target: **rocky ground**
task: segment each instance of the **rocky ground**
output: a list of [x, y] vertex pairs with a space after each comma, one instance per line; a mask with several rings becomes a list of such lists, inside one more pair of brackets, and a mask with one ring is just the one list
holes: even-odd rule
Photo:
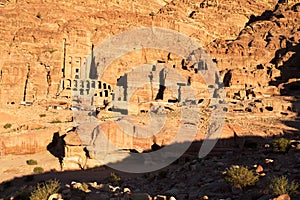
[[[1, 193], [2, 197], [16, 196], [17, 199], [18, 194], [25, 194], [26, 191], [30, 191], [30, 187], [38, 182], [43, 180], [56, 179], [60, 181], [61, 185], [58, 195], [65, 199], [149, 199], [156, 196], [157, 199], [175, 197], [172, 199], [271, 199], [275, 197], [269, 187], [272, 178], [284, 175], [291, 181], [292, 180], [299, 182], [300, 164], [299, 156], [300, 152], [299, 146], [294, 146], [286, 153], [274, 153], [268, 145], [273, 139], [252, 138], [251, 141], [256, 141], [257, 147], [255, 148], [244, 147], [243, 149], [236, 147], [226, 148], [217, 146], [208, 156], [203, 159], [198, 159], [195, 152], [189, 151], [175, 163], [161, 170], [155, 172], [142, 174], [129, 174], [121, 172], [105, 167], [100, 167], [84, 170], [86, 171], [67, 171], [61, 172], [57, 171], [58, 166], [58, 162], [51, 159], [45, 163], [42, 158], [37, 155], [32, 155], [24, 157], [19, 157], [18, 162], [23, 161], [22, 173], [26, 172], [26, 168], [32, 170], [33, 166], [26, 166], [25, 159], [30, 158], [35, 158], [42, 167], [53, 170], [44, 174], [38, 174], [16, 178], [1, 184]], [[224, 173], [231, 165], [240, 166], [246, 166], [259, 176], [259, 181], [253, 186], [249, 186], [242, 190], [226, 182]], [[13, 161], [7, 161], [6, 167]], [[292, 197], [292, 199], [298, 199], [298, 195]], [[158, 195], [163, 195], [159, 198]]]

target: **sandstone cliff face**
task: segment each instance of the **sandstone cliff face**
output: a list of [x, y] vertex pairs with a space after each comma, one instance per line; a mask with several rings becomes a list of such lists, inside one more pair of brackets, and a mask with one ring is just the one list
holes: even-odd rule
[[236, 39], [231, 41], [216, 40], [209, 46], [210, 52], [218, 58], [218, 68], [223, 71], [225, 79], [224, 83], [230, 92], [228, 94], [231, 98], [238, 93], [238, 98], [249, 99], [252, 97], [267, 97], [281, 94], [285, 91], [285, 95], [289, 94], [293, 94], [293, 91], [282, 90], [286, 83], [297, 82], [299, 66], [299, 43], [300, 39], [299, 24], [299, 4], [291, 5], [277, 4], [273, 11], [267, 10], [261, 15], [256, 17], [252, 16], [247, 24], [241, 31]]
[[[293, 98], [278, 96], [284, 94], [296, 96], [298, 84], [300, 29], [299, 24], [300, 6], [291, 0], [289, 5], [281, 4], [276, 5], [277, 1], [213, 1], [205, 0], [201, 2], [184, 0], [162, 1], [158, 0], [150, 3], [146, 1], [127, 1], [117, 0], [112, 2], [102, 1], [70, 1], [66, 2], [56, 1], [20, 1], [12, 2], [0, 1], [0, 32], [1, 36], [0, 43], [0, 108], [5, 112], [9, 103], [11, 109], [17, 109], [20, 102], [32, 102], [45, 108], [70, 107], [72, 94], [75, 90], [79, 94], [87, 88], [97, 88], [95, 96], [102, 110], [100, 118], [106, 119], [112, 115], [108, 108], [117, 79], [132, 71], [133, 66], [139, 64], [164, 62], [167, 60], [168, 52], [145, 49], [125, 56], [116, 61], [106, 72], [102, 80], [79, 80], [87, 74], [81, 70], [81, 66], [89, 62], [86, 58], [100, 43], [121, 32], [139, 27], [156, 26], [175, 30], [195, 38], [209, 52], [216, 63], [221, 73], [221, 78], [226, 88], [229, 113], [252, 113], [266, 115], [271, 113], [279, 117], [285, 114], [289, 115], [293, 111], [299, 111], [295, 103], [289, 100]], [[111, 136], [113, 143], [122, 148], [122, 144], [126, 144], [126, 148], [145, 147], [151, 144], [151, 139], [142, 141], [125, 138], [124, 133], [109, 122], [105, 127]], [[153, 100], [146, 96], [152, 93], [151, 87], [146, 87], [140, 91], [131, 99], [135, 107], [133, 113], [147, 112], [150, 106], [145, 103]], [[191, 71], [180, 69], [182, 59], [172, 55], [173, 60], [165, 63], [170, 67], [174, 66], [187, 79], [191, 77], [191, 85], [196, 88], [201, 88], [202, 80], [197, 80]], [[176, 122], [176, 116], [164, 130], [166, 134], [158, 137], [159, 144], [172, 142], [172, 137], [176, 132], [176, 127], [170, 126]], [[197, 139], [203, 139], [202, 133], [206, 131], [208, 116], [204, 116], [202, 125], [197, 134]], [[136, 123], [144, 123], [145, 116], [137, 116]], [[176, 98], [166, 91], [167, 100]], [[51, 138], [47, 137], [41, 142], [46, 144]], [[169, 112], [170, 116], [178, 114], [174, 105], [175, 112]], [[1, 152], [13, 152], [8, 149]], [[122, 136], [125, 141], [119, 141]], [[33, 148], [29, 147], [27, 153]], [[203, 104], [209, 104], [205, 100]], [[4, 119], [1, 125], [6, 123]], [[227, 130], [231, 134], [233, 130]], [[37, 146], [30, 143], [29, 146]]]
[[148, 26], [155, 26], [173, 29], [196, 38], [204, 45], [208, 44], [215, 38], [233, 39], [237, 36], [240, 30], [248, 20], [251, 14], [258, 15], [266, 9], [270, 9], [275, 3], [271, 1], [262, 2], [258, 1], [232, 3], [228, 1], [224, 1], [216, 5], [207, 1], [200, 5], [199, 1], [154, 1], [150, 3], [142, 1], [114, 1], [110, 2], [104, 1], [70, 1], [66, 2], [56, 1], [25, 1], [7, 2], [3, 1], [0, 16], [1, 31], [0, 50], [2, 56], [0, 64], [1, 76], [0, 85], [1, 104], [14, 103], [18, 104], [22, 101], [37, 101], [48, 98], [54, 98], [60, 95], [60, 89], [61, 81], [73, 80], [77, 70], [85, 62], [85, 58], [91, 51], [93, 46], [98, 44], [113, 35], [135, 27]]
[[34, 130], [12, 134], [2, 134], [1, 137], [0, 152], [0, 156], [3, 156], [11, 154], [17, 155], [21, 154], [30, 154], [38, 152], [45, 151], [45, 147], [51, 142], [51, 140], [53, 133], [56, 129], [54, 128], [50, 128], [47, 130]]

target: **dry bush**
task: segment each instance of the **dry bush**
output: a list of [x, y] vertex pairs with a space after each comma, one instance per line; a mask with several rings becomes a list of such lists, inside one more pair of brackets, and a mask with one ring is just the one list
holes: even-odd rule
[[30, 200], [46, 200], [50, 197], [49, 196], [58, 192], [60, 188], [60, 184], [59, 181], [55, 180], [49, 180], [47, 181], [42, 183], [38, 183], [31, 193], [30, 198]]
[[247, 186], [255, 185], [255, 184], [258, 180], [259, 179], [257, 175], [255, 175], [253, 171], [249, 170], [247, 167], [239, 166], [232, 166], [226, 171], [225, 178], [226, 182], [230, 183], [233, 186], [244, 188]]
[[289, 181], [286, 176], [282, 176], [278, 177], [274, 177], [271, 181], [271, 185], [270, 183], [269, 187], [273, 194], [278, 195], [286, 194], [293, 195], [294, 195], [298, 193], [299, 184], [294, 181], [293, 181], [289, 183]]

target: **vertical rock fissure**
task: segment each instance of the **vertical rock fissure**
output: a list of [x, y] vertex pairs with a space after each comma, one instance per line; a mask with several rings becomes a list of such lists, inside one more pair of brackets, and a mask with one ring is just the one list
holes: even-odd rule
[[27, 89], [28, 82], [30, 75], [30, 64], [27, 64], [27, 73], [24, 87], [23, 100], [24, 101], [26, 101], [26, 97]]
[[66, 40], [64, 37], [63, 42], [63, 71], [62, 69], [63, 73], [63, 78], [65, 78], [66, 63]]
[[48, 86], [47, 87], [47, 96], [49, 94], [51, 83], [51, 73], [50, 66], [48, 66], [44, 65], [46, 70], [46, 78]]

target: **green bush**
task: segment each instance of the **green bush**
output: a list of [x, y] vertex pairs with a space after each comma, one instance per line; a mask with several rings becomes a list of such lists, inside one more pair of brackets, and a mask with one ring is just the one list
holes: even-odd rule
[[83, 182], [82, 185], [82, 189], [83, 191], [87, 191], [89, 189], [89, 185], [87, 183]]
[[51, 195], [58, 192], [60, 189], [60, 185], [59, 181], [55, 180], [49, 180], [47, 181], [42, 183], [38, 183], [31, 193], [30, 196], [30, 200], [47, 200], [49, 197]]
[[7, 129], [11, 128], [12, 124], [8, 123], [3, 126], [6, 130]]
[[77, 189], [81, 191], [85, 191], [84, 192], [88, 190], [89, 189], [89, 185], [87, 183], [83, 182]]
[[41, 13], [39, 11], [36, 15], [37, 18], [41, 19]]
[[156, 14], [152, 11], [149, 15], [149, 16], [154, 17]]
[[115, 185], [119, 185], [123, 182], [122, 181], [121, 177], [116, 174], [113, 172], [112, 172], [108, 178], [108, 180], [111, 184]]
[[52, 54], [53, 53], [57, 51], [57, 49], [52, 49], [47, 51]]
[[226, 182], [230, 183], [231, 185], [239, 187], [244, 188], [247, 186], [255, 185], [255, 184], [258, 180], [258, 176], [254, 174], [254, 172], [250, 170], [246, 167], [240, 166], [232, 166], [226, 171], [225, 178]]
[[49, 123], [63, 123], [59, 120], [54, 120]]
[[39, 174], [44, 172], [44, 169], [41, 167], [35, 167], [33, 170], [34, 173]]
[[272, 145], [273, 152], [280, 153], [284, 153], [288, 151], [290, 147], [290, 141], [288, 139], [282, 138], [277, 139], [273, 140]]
[[298, 190], [299, 184], [293, 181], [290, 184], [286, 176], [281, 176], [279, 177], [275, 177], [271, 180], [271, 184], [269, 185], [270, 191], [271, 189], [272, 194], [276, 195], [280, 195], [285, 194], [294, 195], [298, 193]]
[[37, 161], [32, 159], [26, 161], [27, 165], [37, 165]]
[[42, 117], [46, 117], [46, 114], [41, 114], [39, 115], [42, 119]]

